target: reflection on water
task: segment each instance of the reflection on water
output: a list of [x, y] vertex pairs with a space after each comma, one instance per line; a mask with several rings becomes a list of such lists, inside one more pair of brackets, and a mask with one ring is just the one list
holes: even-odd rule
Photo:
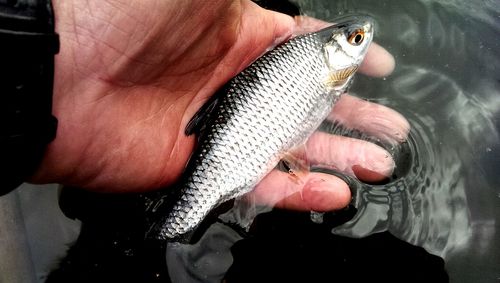
[[[500, 6], [496, 0], [474, 1], [451, 0], [391, 1], [360, 1], [296, 0], [307, 15], [327, 20], [349, 13], [365, 13], [375, 18], [377, 25], [376, 40], [394, 54], [398, 65], [393, 75], [382, 79], [358, 77], [352, 91], [360, 97], [389, 106], [403, 114], [410, 122], [412, 128], [408, 142], [392, 150], [397, 161], [396, 178], [386, 185], [370, 185], [357, 182], [356, 203], [359, 212], [351, 221], [333, 229], [333, 233], [353, 237], [363, 237], [377, 232], [388, 231], [399, 238], [445, 258], [452, 282], [495, 282], [500, 276], [500, 189], [500, 176], [497, 169], [500, 164]], [[234, 210], [223, 217], [237, 217], [236, 222], [246, 222], [254, 216], [242, 216], [241, 211]], [[177, 247], [173, 250], [179, 260], [200, 252], [195, 250], [185, 251]], [[321, 222], [321, 215], [313, 214], [313, 220]], [[218, 269], [211, 274], [221, 274]]]

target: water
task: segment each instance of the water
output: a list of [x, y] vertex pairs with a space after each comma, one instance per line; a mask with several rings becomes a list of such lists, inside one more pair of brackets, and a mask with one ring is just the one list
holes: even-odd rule
[[[353, 1], [297, 0], [296, 2], [307, 15], [330, 21], [339, 16], [352, 13], [364, 13], [373, 17], [377, 25], [376, 41], [390, 51], [396, 57], [397, 67], [390, 77], [379, 79], [358, 77], [352, 92], [358, 96], [391, 107], [404, 115], [410, 122], [412, 128], [407, 142], [394, 150], [397, 161], [396, 177], [387, 185], [370, 185], [357, 182], [357, 214], [350, 222], [331, 230], [334, 234], [358, 238], [386, 231], [404, 241], [423, 248], [428, 252], [443, 258], [451, 282], [498, 282], [500, 275], [500, 176], [498, 168], [500, 159], [500, 3], [492, 1], [432, 0], [410, 1]], [[186, 269], [185, 274], [223, 274], [230, 262], [208, 270], [199, 266]], [[221, 217], [227, 222], [247, 223], [256, 213], [248, 217], [248, 210], [240, 210]], [[209, 250], [224, 250], [230, 238], [236, 241], [229, 228], [218, 225], [216, 229], [206, 235], [225, 235], [220, 231], [228, 230], [225, 245], [213, 243]], [[176, 261], [171, 258], [193, 253], [180, 245], [170, 248], [171, 263]], [[209, 258], [221, 258], [213, 253], [205, 254], [204, 263]], [[322, 215], [313, 214], [313, 222], [322, 222]], [[206, 236], [201, 243], [207, 243], [210, 237]], [[183, 270], [177, 266], [175, 270]]]

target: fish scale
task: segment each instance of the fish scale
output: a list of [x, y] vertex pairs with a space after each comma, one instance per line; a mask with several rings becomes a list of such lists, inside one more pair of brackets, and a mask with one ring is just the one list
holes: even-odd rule
[[186, 179], [180, 186], [180, 197], [165, 216], [152, 229], [157, 238], [165, 239], [177, 237], [193, 230], [215, 206], [227, 200], [244, 194], [252, 190], [259, 181], [273, 169], [285, 154], [304, 144], [306, 140], [331, 111], [336, 100], [345, 89], [330, 89], [327, 82], [332, 71], [325, 53], [325, 41], [321, 33], [312, 33], [296, 37], [266, 53], [230, 81], [225, 88], [225, 92], [209, 113], [198, 113], [208, 117], [198, 142], [198, 146], [189, 163], [185, 173]]

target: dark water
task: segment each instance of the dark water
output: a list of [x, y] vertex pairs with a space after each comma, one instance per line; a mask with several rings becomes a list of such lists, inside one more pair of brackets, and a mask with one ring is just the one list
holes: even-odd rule
[[[397, 67], [393, 74], [385, 78], [376, 79], [358, 76], [352, 90], [354, 95], [388, 106], [400, 112], [409, 120], [412, 127], [408, 141], [401, 146], [390, 149], [397, 160], [396, 177], [387, 185], [368, 185], [354, 180], [353, 186], [356, 190], [355, 208], [324, 215], [274, 210], [236, 200], [234, 208], [214, 219], [195, 245], [144, 242], [144, 205], [149, 196], [99, 196], [83, 191], [66, 189], [61, 196], [60, 205], [67, 216], [83, 221], [80, 237], [48, 282], [97, 282], [101, 280], [127, 282], [220, 282], [224, 277], [227, 282], [364, 282], [380, 280], [387, 282], [449, 282], [486, 282], [500, 282], [500, 55], [500, 5], [499, 1], [431, 0], [338, 1], [324, 0], [295, 0], [302, 13], [329, 21], [345, 14], [362, 13], [372, 16], [376, 22], [376, 40], [396, 57]], [[257, 2], [283, 9], [283, 0], [262, 0]], [[286, 13], [297, 13], [297, 7], [287, 6]]]

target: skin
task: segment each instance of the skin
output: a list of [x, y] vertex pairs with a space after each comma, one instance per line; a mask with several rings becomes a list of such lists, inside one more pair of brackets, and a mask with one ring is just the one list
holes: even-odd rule
[[[127, 0], [53, 0], [57, 28], [61, 42], [60, 54], [56, 57], [53, 112], [59, 121], [57, 137], [49, 146], [43, 161], [32, 181], [36, 183], [61, 183], [103, 192], [140, 192], [158, 189], [173, 184], [181, 175], [195, 145], [195, 137], [184, 135], [185, 126], [200, 106], [221, 86], [271, 47], [294, 35], [316, 30], [326, 23], [308, 18], [295, 18], [265, 10], [247, 0], [172, 0], [168, 1], [152, 0], [131, 1]], [[317, 173], [304, 173], [299, 182], [293, 182], [285, 173], [271, 172], [248, 197], [260, 202], [295, 209], [329, 210], [343, 208], [350, 200], [350, 193], [346, 184], [333, 176]], [[307, 144], [309, 159], [332, 166], [339, 163], [367, 180], [376, 180], [391, 173], [394, 164], [383, 149], [370, 143], [344, 138], [315, 134]], [[404, 138], [409, 128], [406, 120], [392, 110], [347, 96], [336, 105], [330, 119], [342, 121], [354, 128], [359, 127], [377, 133], [369, 117], [382, 117], [383, 127], [395, 129]], [[360, 71], [373, 76], [387, 76], [394, 67], [394, 58], [377, 44], [372, 46]], [[364, 109], [363, 115], [353, 115], [353, 107]], [[337, 152], [326, 158], [324, 152]]]

